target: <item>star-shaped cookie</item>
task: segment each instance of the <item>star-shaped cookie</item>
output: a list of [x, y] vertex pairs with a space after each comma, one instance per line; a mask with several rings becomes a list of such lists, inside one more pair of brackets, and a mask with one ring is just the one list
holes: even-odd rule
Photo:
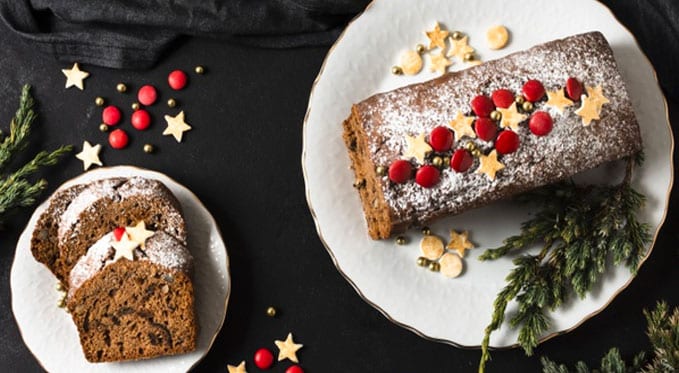
[[64, 88], [68, 88], [74, 86], [82, 90], [84, 89], [83, 81], [89, 76], [88, 72], [80, 70], [78, 64], [79, 63], [75, 63], [71, 69], [61, 69], [62, 73], [66, 76], [67, 80]]
[[468, 45], [468, 36], [464, 36], [458, 40], [451, 38], [450, 37], [451, 47], [447, 54], [448, 57], [452, 57], [454, 56], [463, 61], [464, 57], [467, 53], [474, 53], [475, 49]]
[[124, 233], [119, 241], [116, 241], [115, 238], [112, 238], [111, 246], [115, 249], [115, 254], [113, 260], [115, 262], [120, 259], [124, 257], [133, 262], [134, 258], [133, 252], [135, 248], [139, 246], [137, 242], [130, 240], [127, 233]]
[[452, 62], [446, 57], [443, 52], [436, 54], [430, 54], [430, 69], [432, 72], [436, 72], [443, 75], [446, 71], [448, 66], [452, 65]]
[[547, 91], [548, 100], [545, 104], [545, 106], [554, 108], [556, 110], [562, 115], [564, 114], [564, 110], [565, 108], [573, 105], [573, 101], [572, 101], [565, 96], [563, 89], [559, 89], [554, 91]]
[[298, 359], [295, 353], [304, 345], [294, 343], [292, 334], [289, 332], [285, 341], [275, 340], [274, 344], [275, 343], [279, 350], [278, 361], [284, 360], [286, 358], [298, 364]]
[[449, 34], [449, 31], [441, 30], [440, 26], [437, 21], [433, 31], [426, 31], [426, 34], [430, 41], [429, 48], [430, 49], [437, 47], [444, 49], [446, 48], [445, 41]]
[[411, 157], [416, 159], [420, 164], [424, 164], [426, 155], [432, 151], [432, 147], [426, 142], [424, 132], [416, 137], [406, 135], [407, 148], [403, 155], [406, 157]]
[[182, 142], [183, 133], [192, 129], [190, 125], [185, 122], [185, 116], [184, 111], [182, 111], [174, 117], [169, 115], [165, 115], [164, 117], [167, 123], [167, 128], [163, 131], [162, 135], [171, 135], [175, 138], [177, 142]]
[[131, 241], [136, 242], [143, 250], [145, 247], [145, 241], [149, 238], [155, 234], [155, 231], [147, 230], [144, 221], [140, 221], [133, 227], [126, 227], [125, 230]]
[[101, 145], [97, 144], [93, 147], [88, 141], [84, 141], [82, 151], [76, 154], [76, 158], [80, 159], [83, 163], [84, 170], [88, 170], [93, 163], [102, 167], [102, 163], [99, 157], [99, 153], [101, 149]]
[[581, 106], [574, 112], [581, 117], [583, 125], [587, 126], [594, 120], [600, 119], [599, 115], [600, 109], [599, 102], [594, 98], [583, 95], [581, 97]]
[[490, 180], [494, 180], [497, 172], [501, 170], [505, 167], [502, 163], [497, 160], [497, 154], [496, 150], [492, 150], [490, 154], [486, 155], [479, 155], [480, 165], [476, 172], [486, 174]]
[[596, 105], [599, 112], [604, 104], [609, 104], [610, 102], [603, 94], [601, 85], [595, 87], [587, 86], [586, 87], [587, 94], [591, 101]]
[[245, 368], [245, 361], [241, 361], [241, 362], [238, 366], [228, 365], [227, 363], [227, 367], [228, 373], [247, 373], [246, 369]]
[[450, 242], [447, 244], [446, 248], [451, 250], [455, 250], [460, 257], [464, 257], [467, 250], [475, 247], [473, 243], [468, 239], [468, 230], [460, 233], [454, 230], [450, 230]]
[[476, 138], [476, 134], [472, 127], [472, 124], [474, 120], [474, 117], [470, 117], [464, 116], [463, 112], [457, 111], [455, 118], [449, 122], [449, 125], [453, 130], [455, 134], [455, 138], [459, 140], [464, 136], [467, 136], [471, 138]]
[[500, 123], [500, 126], [504, 128], [510, 128], [515, 132], [519, 130], [519, 124], [528, 118], [528, 116], [524, 114], [519, 113], [516, 106], [516, 102], [514, 102], [507, 108], [497, 108], [496, 110], [500, 112], [502, 115]]

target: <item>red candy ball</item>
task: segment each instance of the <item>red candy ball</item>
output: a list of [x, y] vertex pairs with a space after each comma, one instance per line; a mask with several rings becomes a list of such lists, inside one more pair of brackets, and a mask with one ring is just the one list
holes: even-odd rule
[[116, 227], [113, 232], [114, 238], [116, 241], [120, 241], [124, 233], [125, 235], [126, 231], [124, 227]]
[[430, 138], [430, 144], [435, 151], [439, 152], [443, 152], [448, 151], [451, 147], [453, 143], [453, 133], [447, 128], [442, 126], [438, 126], [431, 131]]
[[168, 76], [168, 83], [170, 87], [174, 90], [181, 90], [186, 86], [188, 78], [186, 73], [181, 70], [173, 70]]
[[111, 147], [115, 149], [122, 149], [126, 147], [129, 141], [128, 135], [123, 129], [117, 129], [111, 132], [110, 132], [108, 140]]
[[131, 123], [134, 128], [138, 130], [145, 130], [150, 126], [151, 120], [150, 114], [145, 110], [141, 109], [136, 111], [132, 114]]
[[574, 77], [567, 78], [566, 87], [566, 92], [569, 98], [574, 101], [579, 101], [583, 92], [583, 87], [581, 83]]
[[517, 134], [510, 130], [504, 130], [499, 134], [495, 143], [495, 148], [499, 154], [507, 154], [515, 152], [518, 149], [520, 142], [519, 138]]
[[514, 101], [514, 97], [513, 93], [509, 90], [505, 89], [498, 89], [493, 92], [491, 96], [493, 102], [496, 107], [503, 108], [509, 108]]
[[486, 141], [492, 141], [495, 137], [497, 133], [497, 126], [491, 119], [487, 118], [477, 118], [474, 125], [475, 132], [480, 139]]
[[298, 365], [293, 365], [286, 369], [285, 373], [304, 373], [304, 370]]
[[486, 96], [480, 95], [472, 99], [471, 103], [472, 109], [477, 116], [482, 117], [488, 117], [495, 107], [492, 100]]
[[110, 126], [116, 125], [120, 122], [122, 115], [120, 110], [118, 107], [111, 105], [103, 109], [102, 114], [102, 122]]
[[536, 111], [531, 117], [529, 121], [529, 128], [532, 133], [538, 136], [542, 136], [546, 135], [551, 132], [553, 125], [553, 121], [549, 113], [542, 111]]
[[531, 102], [535, 102], [541, 99], [545, 94], [545, 89], [541, 82], [537, 80], [528, 80], [524, 85], [522, 89], [523, 94], [526, 99]]
[[157, 98], [157, 92], [154, 86], [150, 85], [143, 85], [139, 90], [137, 96], [139, 102], [144, 105], [149, 106], [155, 102]]
[[395, 183], [404, 183], [410, 179], [412, 172], [412, 166], [409, 161], [403, 160], [395, 160], [390, 166], [388, 172], [388, 176], [391, 181]]
[[473, 157], [470, 152], [464, 149], [457, 149], [454, 153], [451, 159], [451, 168], [457, 172], [464, 172], [472, 166], [473, 162]]
[[415, 179], [417, 184], [425, 188], [429, 188], [432, 187], [438, 183], [440, 179], [440, 173], [439, 169], [434, 166], [430, 165], [425, 165], [420, 168], [416, 173]]
[[271, 351], [265, 348], [259, 348], [255, 353], [253, 359], [256, 366], [260, 369], [265, 369], [263, 370], [269, 369], [273, 365], [274, 357]]

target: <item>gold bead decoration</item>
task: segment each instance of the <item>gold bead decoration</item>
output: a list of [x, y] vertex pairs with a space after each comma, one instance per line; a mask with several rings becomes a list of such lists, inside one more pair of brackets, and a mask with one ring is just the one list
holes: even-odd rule
[[429, 260], [426, 258], [421, 256], [417, 258], [417, 265], [423, 267], [430, 265], [429, 264]]
[[127, 90], [127, 86], [123, 83], [118, 83], [116, 86], [116, 90], [120, 93], [125, 93]]
[[443, 164], [443, 160], [440, 156], [436, 156], [432, 158], [432, 164], [437, 167], [441, 167]]
[[424, 227], [421, 229], [421, 233], [426, 236], [431, 235], [431, 231], [429, 227]]
[[136, 102], [132, 103], [131, 106], [132, 110], [136, 111], [140, 109], [140, 104]]
[[522, 109], [527, 112], [529, 112], [533, 110], [533, 108], [534, 108], [532, 103], [528, 101], [525, 101], [522, 105]]
[[195, 73], [200, 75], [204, 74], [205, 70], [205, 68], [203, 66], [199, 65], [194, 68]]
[[391, 70], [392, 74], [397, 75], [402, 75], [403, 73], [403, 71], [401, 67], [399, 66], [393, 66]]
[[60, 308], [65, 308], [66, 306], [66, 301], [65, 296], [61, 298], [57, 301], [57, 307]]
[[471, 151], [472, 151], [477, 148], [476, 147], [475, 143], [471, 142], [467, 142], [464, 146], [466, 150]]
[[102, 132], [108, 132], [108, 128], [109, 126], [104, 123], [103, 123], [99, 125], [99, 130]]
[[440, 264], [437, 262], [433, 261], [428, 264], [429, 271], [430, 270], [433, 272], [439, 272], [440, 270]]
[[384, 166], [377, 166], [375, 171], [377, 175], [381, 177], [381, 176], [385, 176], [387, 173], [387, 168]]
[[450, 167], [450, 163], [451, 159], [450, 157], [443, 157], [443, 167], [446, 168]]
[[525, 98], [521, 95], [517, 95], [515, 98], [515, 102], [520, 105], [521, 105], [525, 102]]
[[270, 317], [275, 317], [277, 312], [277, 311], [273, 306], [269, 306], [266, 310], [266, 315]]
[[463, 37], [463, 33], [459, 31], [454, 31], [451, 36], [454, 40], [459, 40]]
[[150, 154], [151, 153], [155, 150], [153, 145], [151, 144], [145, 144], [143, 147], [143, 151]]
[[481, 155], [481, 151], [479, 149], [475, 149], [471, 151], [472, 155], [472, 156], [477, 157], [479, 157]]
[[399, 245], [403, 245], [407, 243], [407, 241], [405, 237], [403, 236], [399, 236], [397, 237], [396, 238], [396, 243]]
[[104, 105], [105, 103], [105, 102], [104, 98], [100, 97], [96, 97], [95, 100], [95, 105], [100, 107]]
[[475, 57], [474, 53], [466, 53], [464, 56], [464, 61], [469, 62], [469, 61], [473, 61], [475, 58]]
[[425, 46], [421, 44], [417, 44], [415, 50], [416, 48], [416, 52], [420, 54], [424, 53], [426, 50]]
[[57, 282], [55, 285], [55, 289], [59, 292], [65, 292], [66, 290], [64, 286], [61, 282]]
[[497, 121], [501, 120], [502, 116], [502, 115], [499, 111], [495, 110], [490, 113], [490, 118], [495, 121]]
[[174, 108], [177, 104], [176, 100], [173, 98], [169, 98], [167, 101], [167, 106], [170, 108]]
[[356, 179], [354, 183], [353, 182], [353, 187], [359, 189], [364, 187], [366, 183], [365, 179]]

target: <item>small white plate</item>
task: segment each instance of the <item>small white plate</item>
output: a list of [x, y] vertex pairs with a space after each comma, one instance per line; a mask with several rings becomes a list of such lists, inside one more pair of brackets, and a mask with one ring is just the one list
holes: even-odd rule
[[195, 304], [199, 327], [197, 350], [186, 354], [120, 363], [89, 363], [82, 352], [76, 327], [69, 314], [57, 306], [59, 295], [55, 288], [57, 280], [47, 268], [33, 258], [30, 249], [30, 240], [38, 218], [48, 205], [46, 201], [36, 209], [18, 242], [10, 279], [12, 296], [12, 309], [24, 342], [45, 370], [52, 372], [115, 372], [123, 369], [127, 372], [186, 372], [206, 355], [224, 322], [231, 286], [228, 257], [225, 246], [214, 218], [196, 196], [189, 190], [164, 174], [129, 166], [120, 166], [108, 168], [100, 168], [83, 174], [63, 184], [60, 189], [94, 180], [120, 176], [124, 177], [139, 176], [160, 180], [172, 191], [181, 204], [187, 226], [189, 248], [194, 258], [194, 282]]
[[[414, 262], [419, 255], [419, 233], [411, 230], [409, 245], [397, 246], [393, 240], [372, 241], [368, 236], [358, 194], [352, 187], [353, 178], [346, 149], [342, 140], [342, 122], [350, 113], [351, 105], [379, 92], [433, 78], [426, 65], [420, 74], [411, 77], [391, 75], [390, 68], [396, 63], [401, 52], [427, 40], [424, 31], [432, 29], [437, 20], [449, 30], [461, 30], [470, 36], [469, 41], [483, 60], [490, 60], [551, 40], [593, 30], [601, 30], [612, 46], [641, 127], [646, 157], [645, 164], [634, 172], [634, 186], [648, 197], [648, 201], [639, 218], [648, 223], [655, 238], [665, 217], [673, 176], [672, 158], [673, 144], [664, 98], [657, 83], [652, 66], [640, 50], [633, 37], [602, 4], [589, 0], [518, 0], [509, 2], [493, 0], [460, 1], [438, 0], [419, 2], [408, 0], [377, 0], [363, 14], [352, 22], [328, 54], [313, 88], [305, 121], [302, 159], [308, 202], [320, 236], [339, 271], [364, 299], [395, 323], [424, 337], [459, 346], [478, 346], [483, 338], [483, 331], [491, 318], [493, 300], [505, 283], [504, 279], [512, 267], [511, 258], [482, 263], [476, 259], [485, 249], [499, 246], [503, 239], [519, 232], [519, 224], [528, 218], [529, 208], [508, 202], [502, 202], [439, 221], [431, 226], [433, 232], [447, 239], [448, 229], [469, 230], [477, 247], [465, 257], [467, 269], [459, 279], [449, 279], [418, 267]], [[552, 314], [552, 325], [542, 339], [573, 329], [605, 307], [632, 279], [630, 272], [622, 265], [606, 273], [593, 292], [583, 300], [575, 299]], [[494, 24], [504, 24], [511, 32], [511, 41], [505, 49], [493, 52], [486, 46], [485, 31]], [[506, 325], [491, 336], [491, 347], [514, 346], [518, 332]], [[608, 164], [584, 175], [589, 180], [618, 180], [620, 165]], [[452, 70], [464, 68], [464, 64], [457, 61]], [[516, 309], [513, 302], [508, 308], [509, 314]]]

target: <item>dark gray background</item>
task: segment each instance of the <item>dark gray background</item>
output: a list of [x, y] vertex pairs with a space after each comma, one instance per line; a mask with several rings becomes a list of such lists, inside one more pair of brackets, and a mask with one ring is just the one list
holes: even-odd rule
[[[273, 340], [283, 338], [290, 330], [305, 347], [298, 353], [306, 372], [366, 371], [383, 372], [426, 372], [475, 371], [480, 352], [427, 341], [389, 322], [380, 313], [365, 303], [339, 274], [319, 240], [306, 204], [300, 158], [302, 146], [302, 125], [311, 85], [329, 48], [325, 47], [272, 50], [252, 48], [209, 39], [182, 39], [174, 43], [160, 63], [149, 71], [113, 70], [86, 65], [81, 67], [92, 74], [85, 82], [86, 91], [63, 90], [64, 78], [59, 69], [69, 67], [41, 54], [0, 28], [0, 128], [6, 130], [16, 104], [21, 85], [29, 82], [38, 101], [40, 118], [33, 136], [34, 150], [71, 143], [80, 148], [84, 139], [104, 144], [107, 136], [99, 132], [100, 109], [93, 105], [94, 96], [102, 96], [121, 107], [127, 119], [135, 94], [116, 94], [115, 83], [127, 82], [131, 93], [147, 82], [160, 88], [160, 102], [149, 109], [155, 120], [148, 132], [136, 132], [126, 119], [122, 125], [133, 136], [129, 147], [119, 152], [106, 147], [101, 156], [106, 165], [132, 164], [166, 173], [195, 192], [216, 218], [230, 252], [233, 287], [226, 323], [207, 356], [196, 370], [224, 372], [226, 364], [247, 360], [250, 373], [258, 371], [251, 359], [255, 350], [264, 346], [276, 351]], [[679, 303], [677, 228], [676, 214], [669, 213], [653, 252], [635, 280], [605, 310], [570, 333], [544, 342], [535, 352], [570, 364], [581, 359], [593, 364], [612, 346], [618, 346], [626, 357], [648, 347], [642, 309], [652, 307], [658, 299], [666, 299], [672, 306]], [[24, 345], [11, 312], [9, 274], [17, 239], [33, 210], [28, 208], [15, 215], [0, 234], [0, 371], [39, 371], [40, 365]], [[662, 85], [667, 93], [677, 91], [677, 78], [672, 70], [676, 57], [666, 49], [676, 24], [664, 25], [628, 2], [607, 1], [621, 20], [641, 39], [642, 47], [657, 68]], [[169, 111], [163, 103], [170, 95], [178, 99], [194, 129], [186, 134], [182, 145], [160, 134], [165, 126], [161, 116]], [[489, 371], [538, 371], [538, 357], [527, 358], [517, 349], [494, 352]], [[189, 71], [197, 64], [205, 65], [208, 71], [203, 77], [191, 73], [189, 88], [176, 94], [164, 84], [168, 72], [178, 67]], [[82, 173], [82, 164], [71, 155], [58, 166], [43, 174], [50, 181], [49, 193], [63, 181]], [[679, 100], [668, 94], [669, 113], [673, 123], [679, 119]], [[153, 155], [144, 154], [140, 148], [149, 141], [160, 149]], [[275, 319], [264, 316], [267, 305], [275, 305], [281, 313]], [[277, 363], [272, 372], [283, 372], [289, 363]], [[674, 211], [676, 198], [671, 200], [670, 211]], [[664, 26], [668, 34], [656, 34]]]

